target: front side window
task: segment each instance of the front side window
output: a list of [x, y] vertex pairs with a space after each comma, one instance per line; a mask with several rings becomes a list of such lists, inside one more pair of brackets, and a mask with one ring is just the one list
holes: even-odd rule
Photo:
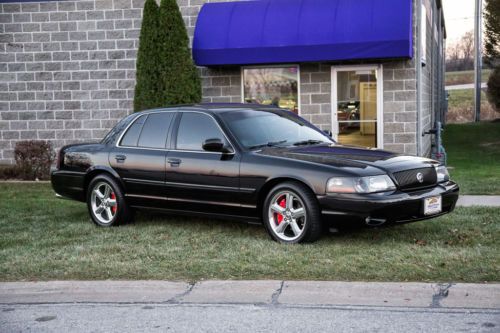
[[207, 115], [199, 113], [187, 112], [183, 114], [178, 129], [176, 148], [180, 150], [203, 151], [203, 143], [208, 139], [220, 139], [227, 144], [224, 136], [220, 129], [215, 122], [214, 119]]
[[264, 68], [243, 68], [244, 103], [253, 103], [265, 105], [272, 105], [289, 110], [297, 114], [299, 105], [298, 100], [299, 93], [298, 90], [298, 80], [299, 70], [297, 66], [290, 66], [286, 67]]

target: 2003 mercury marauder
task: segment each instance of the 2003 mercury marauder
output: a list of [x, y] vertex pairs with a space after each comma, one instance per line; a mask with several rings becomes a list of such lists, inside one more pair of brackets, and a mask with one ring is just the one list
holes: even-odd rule
[[459, 186], [450, 180], [446, 167], [431, 159], [401, 155], [381, 150], [350, 147], [339, 145], [326, 134], [295, 114], [277, 108], [243, 104], [197, 105], [158, 109], [136, 113], [125, 118], [114, 127], [100, 143], [69, 145], [60, 150], [56, 167], [52, 172], [52, 184], [56, 193], [62, 196], [86, 202], [92, 220], [99, 226], [112, 226], [131, 221], [134, 209], [151, 209], [174, 213], [224, 217], [257, 222], [262, 221], [272, 238], [277, 241], [293, 243], [313, 241], [320, 237], [324, 223], [358, 220], [369, 225], [395, 224], [427, 219], [451, 212], [454, 208], [459, 194]]

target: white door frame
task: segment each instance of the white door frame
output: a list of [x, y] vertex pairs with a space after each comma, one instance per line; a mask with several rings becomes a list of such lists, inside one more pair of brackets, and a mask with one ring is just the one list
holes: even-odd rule
[[351, 66], [332, 66], [331, 75], [332, 86], [331, 89], [331, 113], [332, 115], [331, 126], [333, 137], [337, 142], [339, 131], [337, 109], [338, 102], [337, 95], [337, 73], [344, 71], [371, 70], [376, 70], [377, 84], [377, 148], [383, 149], [384, 145], [383, 139], [384, 135], [383, 105], [383, 65], [353, 65]]

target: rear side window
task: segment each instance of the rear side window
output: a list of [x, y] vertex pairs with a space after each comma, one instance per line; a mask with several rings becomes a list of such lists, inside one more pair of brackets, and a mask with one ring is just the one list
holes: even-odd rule
[[118, 124], [114, 126], [102, 140], [101, 143], [104, 144], [109, 144], [115, 142], [120, 135], [123, 131], [128, 125], [130, 121], [131, 118], [133, 118], [133, 115], [129, 115], [118, 122]]
[[121, 141], [121, 146], [151, 148], [165, 148], [166, 144], [167, 136], [170, 125], [175, 116], [175, 112], [165, 112], [161, 113], [155, 113], [142, 116], [135, 121], [129, 128]]
[[173, 119], [175, 114], [174, 112], [164, 112], [162, 113], [150, 114], [147, 119], [142, 129], [138, 143], [138, 147], [153, 148], [165, 148], [167, 138], [168, 130]]
[[128, 129], [126, 133], [123, 137], [120, 144], [121, 145], [123, 146], [136, 147], [142, 128], [147, 117], [148, 116], [142, 116], [135, 120], [135, 121]]
[[187, 112], [183, 114], [179, 125], [177, 137], [177, 149], [182, 150], [202, 151], [203, 150], [202, 146], [205, 140], [216, 138], [220, 139], [227, 144], [224, 136], [220, 129], [212, 118], [204, 114], [198, 113]]

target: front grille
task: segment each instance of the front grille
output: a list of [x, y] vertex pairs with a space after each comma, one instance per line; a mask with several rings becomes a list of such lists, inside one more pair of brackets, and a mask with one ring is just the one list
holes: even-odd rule
[[[398, 183], [400, 190], [409, 190], [422, 188], [429, 187], [437, 183], [437, 176], [436, 171], [434, 167], [429, 167], [427, 168], [423, 168], [408, 170], [397, 172], [393, 174]], [[418, 179], [418, 173], [422, 174], [423, 180], [421, 183]]]

